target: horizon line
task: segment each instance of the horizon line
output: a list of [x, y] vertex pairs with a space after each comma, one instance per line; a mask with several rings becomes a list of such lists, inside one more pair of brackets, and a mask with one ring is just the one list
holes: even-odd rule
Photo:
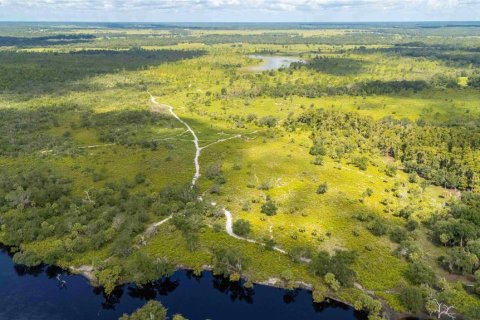
[[11, 22], [20, 22], [51, 23], [136, 23], [140, 24], [171, 23], [205, 23], [220, 24], [224, 23], [241, 24], [257, 23], [264, 24], [279, 23], [284, 24], [288, 23], [305, 24], [324, 24], [347, 23], [431, 23], [460, 22], [464, 23], [469, 22], [480, 23], [480, 19], [478, 20], [375, 20], [353, 21], [139, 21], [117, 20], [108, 21], [96, 20], [24, 20], [0, 20], [0, 23]]

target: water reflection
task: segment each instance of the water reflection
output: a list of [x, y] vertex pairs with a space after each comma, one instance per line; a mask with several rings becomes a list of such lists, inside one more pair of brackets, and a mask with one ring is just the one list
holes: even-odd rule
[[33, 267], [29, 267], [21, 265], [15, 265], [14, 268], [15, 271], [18, 276], [23, 276], [28, 275], [36, 277], [44, 273], [44, 266], [42, 265]]
[[229, 295], [231, 301], [233, 302], [238, 300], [247, 302], [248, 304], [252, 304], [253, 300], [254, 290], [250, 288], [245, 288], [240, 281], [233, 282], [228, 279], [221, 276], [214, 276], [212, 282], [214, 288], [223, 293]]
[[168, 309], [169, 316], [179, 313], [190, 319], [227, 319], [231, 320], [256, 319], [280, 319], [353, 320], [366, 319], [365, 316], [344, 305], [334, 302], [318, 304], [312, 304], [311, 293], [300, 289], [290, 291], [258, 285], [253, 288], [244, 288], [244, 281], [232, 282], [220, 276], [215, 276], [210, 272], [194, 273], [190, 271], [179, 271], [169, 278], [163, 278], [145, 286], [127, 285], [119, 286], [108, 296], [99, 288], [92, 288], [86, 279], [81, 276], [71, 274], [57, 267], [44, 265], [32, 268], [13, 264], [8, 248], [0, 247], [0, 319], [18, 320], [25, 319], [73, 320], [96, 319], [117, 320], [123, 313], [131, 313], [150, 299], [160, 300]]
[[[315, 311], [319, 313], [323, 312], [327, 309], [335, 308], [336, 309], [346, 310], [350, 309], [350, 307], [344, 304], [335, 301], [333, 300], [327, 299], [323, 302], [319, 303], [312, 303], [312, 305]], [[358, 317], [361, 317], [361, 313], [358, 313]]]
[[128, 294], [134, 298], [138, 298], [146, 300], [151, 300], [156, 298], [157, 294], [161, 296], [166, 296], [171, 293], [175, 291], [180, 284], [180, 281], [173, 281], [169, 278], [165, 278], [143, 286], [132, 286], [134, 285], [128, 287]]
[[196, 280], [198, 283], [203, 277], [203, 272], [199, 273], [197, 273], [192, 270], [186, 270], [185, 273], [186, 277], [190, 280]]
[[294, 303], [297, 296], [298, 296], [299, 290], [289, 290], [291, 291], [287, 291], [287, 292], [283, 297], [283, 302], [287, 304]]
[[107, 310], [115, 310], [115, 306], [121, 302], [124, 291], [123, 287], [116, 287], [110, 295], [106, 295], [102, 289], [96, 288], [94, 289], [94, 293], [103, 297], [103, 302], [102, 300], [101, 305], [102, 309]]
[[250, 55], [249, 58], [260, 59], [264, 61], [261, 64], [249, 67], [248, 66], [248, 70], [252, 72], [260, 72], [280, 69], [284, 68], [288, 68], [292, 63], [297, 62], [306, 62], [303, 60], [298, 58], [292, 57], [273, 56], [263, 55]]

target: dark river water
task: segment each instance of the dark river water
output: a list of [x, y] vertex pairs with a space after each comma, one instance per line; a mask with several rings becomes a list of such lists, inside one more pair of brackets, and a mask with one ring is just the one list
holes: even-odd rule
[[[350, 307], [334, 302], [318, 304], [313, 304], [310, 292], [303, 290], [289, 291], [256, 284], [253, 289], [245, 289], [238, 283], [233, 283], [221, 277], [214, 276], [209, 272], [204, 272], [200, 278], [187, 271], [179, 271], [169, 278], [162, 279], [151, 285], [141, 288], [131, 285], [125, 285], [119, 288], [107, 299], [101, 290], [91, 287], [83, 276], [71, 275], [58, 268], [50, 266], [27, 268], [14, 264], [6, 250], [0, 246], [0, 320], [14, 320], [18, 319], [27, 320], [46, 319], [50, 320], [65, 319], [71, 320], [108, 319], [116, 319], [124, 313], [131, 313], [150, 299], [160, 300], [167, 309], [169, 315], [180, 313], [191, 320], [202, 319], [290, 319], [312, 319], [339, 320], [366, 319], [364, 315], [357, 313]], [[66, 285], [62, 286], [60, 280], [66, 281]]]

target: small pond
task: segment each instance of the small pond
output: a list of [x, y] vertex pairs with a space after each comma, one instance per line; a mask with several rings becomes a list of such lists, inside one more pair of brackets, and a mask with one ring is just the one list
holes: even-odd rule
[[278, 56], [258, 55], [251, 55], [248, 57], [255, 59], [260, 59], [264, 62], [258, 65], [247, 67], [248, 71], [256, 72], [260, 72], [280, 69], [281, 68], [288, 68], [292, 63], [297, 62], [305, 62], [302, 59], [293, 57]]

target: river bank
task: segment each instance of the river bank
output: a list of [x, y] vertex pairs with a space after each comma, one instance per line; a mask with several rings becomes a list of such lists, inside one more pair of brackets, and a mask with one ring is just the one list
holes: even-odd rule
[[[79, 275], [74, 275], [58, 267], [45, 265], [32, 268], [15, 265], [7, 251], [2, 248], [0, 255], [0, 298], [3, 307], [0, 311], [0, 319], [73, 319], [116, 319], [124, 313], [131, 313], [150, 299], [160, 300], [169, 310], [169, 316], [179, 313], [190, 319], [261, 319], [265, 318], [286, 319], [316, 319], [365, 320], [367, 316], [346, 305], [332, 300], [320, 304], [312, 303], [311, 292], [301, 289], [287, 290], [275, 288], [279, 283], [266, 285], [258, 284], [251, 288], [246, 288], [243, 281], [232, 282], [223, 277], [214, 275], [209, 271], [204, 271], [199, 274], [186, 270], [178, 270], [170, 277], [160, 279], [142, 287], [131, 284], [120, 285], [107, 297], [100, 288], [91, 286], [89, 280]], [[209, 265], [204, 269], [212, 269]]]
[[[259, 286], [263, 286], [283, 290], [287, 292], [298, 290], [302, 290], [308, 292], [311, 298], [312, 305], [313, 304], [317, 303], [313, 301], [312, 293], [314, 288], [312, 284], [301, 281], [296, 281], [292, 283], [289, 283], [282, 279], [275, 277], [271, 277], [271, 278], [261, 281], [252, 280], [254, 287]], [[420, 317], [414, 317], [408, 314], [397, 312], [389, 307], [386, 303], [382, 303], [385, 313], [388, 317], [387, 320], [415, 320], [430, 319], [427, 315]], [[86, 266], [76, 268], [70, 268], [70, 271], [75, 274], [82, 276], [87, 279], [92, 287], [99, 288], [98, 282], [93, 273], [93, 268]], [[343, 300], [336, 296], [332, 295], [327, 295], [324, 302], [344, 305], [354, 309], [353, 303]], [[186, 272], [198, 275], [198, 271], [186, 265], [180, 264], [176, 266], [176, 272]], [[233, 282], [225, 278], [225, 281], [231, 282], [233, 284], [235, 283], [242, 286], [246, 289], [250, 289], [246, 285], [245, 287], [246, 280], [242, 277], [241, 281], [235, 281]], [[201, 269], [201, 273], [206, 272], [213, 273], [213, 267], [209, 265], [203, 265]], [[129, 285], [127, 281], [126, 283], [119, 283], [118, 286]], [[377, 299], [374, 294], [374, 292], [369, 292], [370, 295]], [[358, 314], [367, 315], [361, 312]], [[359, 288], [363, 291], [366, 291], [362, 288]]]

